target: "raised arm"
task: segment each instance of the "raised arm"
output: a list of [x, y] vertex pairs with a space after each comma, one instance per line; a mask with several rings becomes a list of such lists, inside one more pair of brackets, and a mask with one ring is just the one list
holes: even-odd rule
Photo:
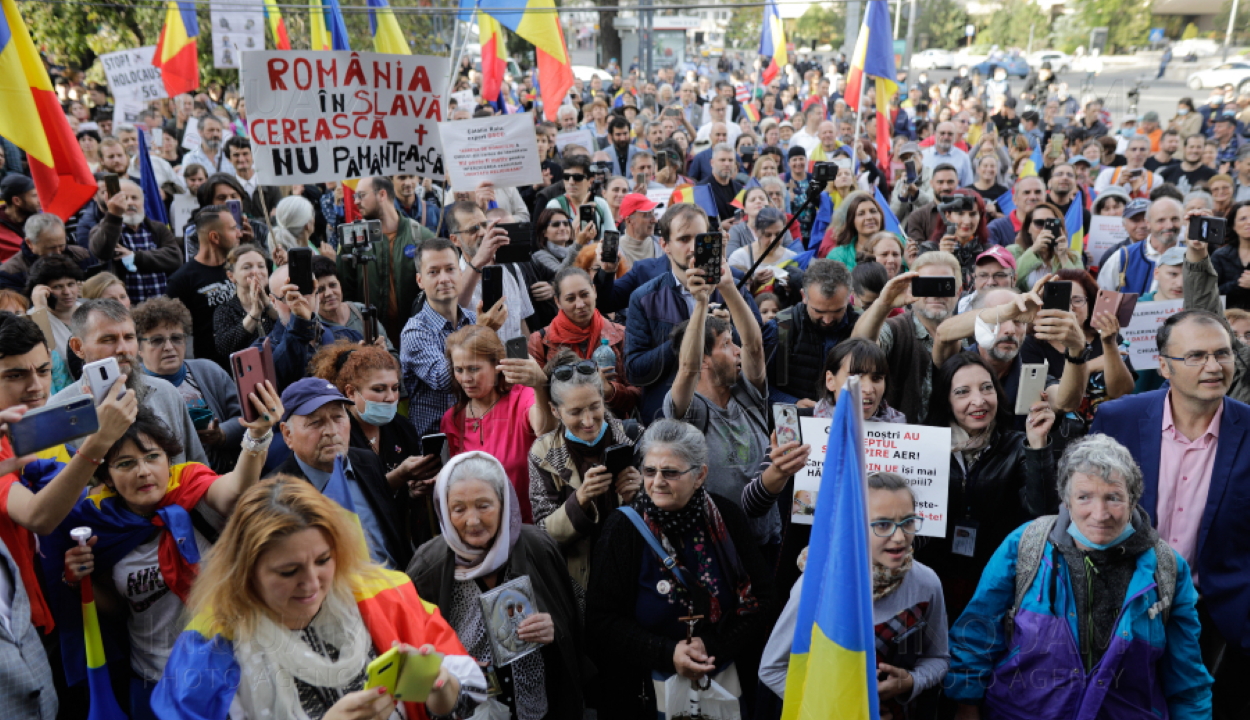
[[240, 424], [247, 429], [243, 442], [243, 447], [233, 471], [221, 476], [211, 485], [204, 498], [210, 507], [224, 517], [229, 517], [239, 496], [260, 479], [274, 427], [284, 415], [284, 409], [277, 391], [267, 380], [247, 397], [258, 413], [257, 421], [249, 422], [240, 419]]
[[[680, 418], [685, 417], [697, 387], [705, 348], [704, 333], [710, 296], [713, 288], [705, 281], [702, 269], [692, 268], [687, 271], [688, 287], [691, 294], [695, 299], [695, 304], [685, 331], [679, 351], [678, 367], [670, 393], [673, 406], [673, 417]], [[731, 291], [736, 295], [736, 289]]]
[[909, 305], [915, 301], [910, 291], [910, 284], [913, 278], [920, 276], [915, 272], [901, 273], [883, 287], [880, 297], [870, 308], [861, 315], [852, 332], [852, 337], [862, 338], [878, 342], [882, 328], [891, 311], [897, 308]]
[[763, 393], [767, 382], [762, 332], [758, 320], [745, 299], [738, 290], [731, 272], [727, 263], [722, 263], [721, 275], [718, 285], [718, 289], [729, 311], [734, 328], [738, 332], [741, 343], [741, 359], [743, 376]]

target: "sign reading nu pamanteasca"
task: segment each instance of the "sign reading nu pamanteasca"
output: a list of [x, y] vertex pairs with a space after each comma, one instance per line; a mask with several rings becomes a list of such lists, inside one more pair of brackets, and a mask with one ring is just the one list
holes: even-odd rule
[[448, 71], [447, 58], [340, 51], [259, 51], [242, 53], [241, 80], [247, 102], [250, 135], [256, 169], [263, 184], [284, 185], [383, 175], [410, 174], [437, 179], [445, 177], [438, 125], [443, 119], [442, 91]]

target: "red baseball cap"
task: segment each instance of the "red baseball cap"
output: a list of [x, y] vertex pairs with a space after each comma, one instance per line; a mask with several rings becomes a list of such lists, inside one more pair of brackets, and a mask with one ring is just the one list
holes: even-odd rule
[[995, 245], [976, 257], [975, 264], [979, 265], [983, 259], [991, 259], [1003, 266], [1015, 271], [1017, 268], [1016, 260], [1009, 250], [1002, 246]]
[[636, 193], [632, 193], [624, 196], [621, 203], [620, 210], [620, 216], [623, 221], [636, 211], [653, 211], [658, 204], [650, 200], [644, 195]]

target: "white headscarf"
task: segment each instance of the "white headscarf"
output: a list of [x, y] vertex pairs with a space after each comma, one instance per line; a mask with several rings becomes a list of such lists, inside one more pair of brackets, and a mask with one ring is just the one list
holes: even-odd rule
[[[456, 456], [449, 461], [439, 474], [435, 485], [434, 498], [439, 518], [442, 536], [456, 556], [455, 579], [460, 581], [476, 579], [493, 573], [505, 564], [520, 534], [522, 522], [519, 506], [514, 489], [502, 465], [496, 458], [482, 451], [470, 451]], [[463, 542], [447, 516], [448, 496], [452, 476], [460, 464], [473, 459], [485, 460], [494, 466], [494, 471], [487, 476], [474, 478], [490, 484], [501, 499], [500, 525], [489, 548], [485, 550], [470, 547]], [[499, 538], [506, 538], [508, 542], [499, 542]]]
[[277, 204], [275, 212], [275, 221], [271, 233], [272, 241], [275, 246], [280, 246], [287, 250], [307, 244], [299, 239], [302, 235], [307, 224], [314, 219], [314, 209], [311, 202], [301, 196], [288, 196]]

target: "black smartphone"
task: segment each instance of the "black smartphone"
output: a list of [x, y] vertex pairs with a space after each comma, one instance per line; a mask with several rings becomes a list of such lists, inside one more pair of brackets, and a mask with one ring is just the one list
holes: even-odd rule
[[708, 226], [709, 232], [717, 232], [720, 230], [721, 222], [718, 215], [708, 215]]
[[503, 296], [503, 275], [504, 269], [498, 265], [490, 265], [482, 268], [481, 286], [482, 312], [489, 312]]
[[58, 301], [56, 296], [50, 293], [49, 293], [46, 298], [45, 302], [47, 307], [51, 311], [55, 311], [57, 306]]
[[106, 195], [109, 199], [120, 192], [120, 177], [116, 174], [108, 174], [104, 177], [106, 188]]
[[241, 201], [236, 199], [231, 199], [226, 201], [226, 206], [234, 218], [237, 226], [241, 228], [244, 221]]
[[499, 264], [526, 262], [532, 259], [532, 246], [533, 228], [530, 222], [518, 222], [516, 223], [501, 223], [497, 226], [505, 231], [509, 238], [508, 244], [502, 246], [496, 251], [495, 262]]
[[98, 430], [98, 420], [94, 401], [92, 397], [84, 395], [68, 403], [52, 406], [47, 406], [28, 412], [18, 421], [9, 425], [10, 440], [15, 457], [28, 455], [90, 435]]
[[949, 297], [956, 297], [956, 278], [948, 276], [921, 276], [911, 279], [911, 292], [914, 297], [932, 297], [936, 298]]
[[313, 295], [315, 291], [315, 284], [311, 266], [313, 255], [311, 248], [303, 247], [288, 249], [289, 279], [290, 283], [296, 285], [302, 295]]
[[703, 269], [705, 273], [705, 281], [714, 285], [718, 283], [720, 276], [722, 260], [723, 235], [719, 232], [710, 232], [696, 234], [694, 251], [695, 257], [693, 267]]
[[620, 232], [613, 230], [604, 230], [603, 237], [600, 247], [600, 255], [602, 263], [616, 263], [619, 259], [619, 240]]
[[446, 435], [441, 433], [428, 435], [421, 437], [421, 455], [426, 456], [435, 455], [439, 456], [442, 462], [446, 463], [449, 458], [447, 456], [447, 442]]
[[633, 445], [621, 444], [607, 448], [604, 454], [604, 466], [613, 477], [633, 464], [634, 453], [635, 449]]
[[592, 204], [584, 204], [578, 207], [579, 220], [582, 225], [591, 224], [596, 224], [597, 217], [596, 206]]
[[1043, 301], [1042, 310], [1056, 310], [1069, 311], [1071, 306], [1072, 286], [1072, 281], [1052, 281], [1044, 284], [1042, 296]]
[[518, 337], [507, 340], [505, 343], [506, 358], [511, 359], [529, 359], [528, 346], [528, 338], [524, 337]]
[[361, 310], [363, 338], [366, 345], [371, 345], [375, 343], [377, 339], [377, 309], [371, 305]]
[[741, 222], [745, 217], [745, 211], [740, 208], [735, 210], [733, 218], [734, 222]]
[[1191, 217], [1186, 239], [1199, 240], [1215, 246], [1221, 246], [1225, 244], [1226, 236], [1226, 220], [1223, 218], [1207, 216]]
[[907, 180], [905, 181], [909, 184], [915, 184], [918, 175], [916, 165], [914, 161], [909, 160], [904, 162], [904, 166]]
[[1057, 240], [1062, 237], [1063, 227], [1063, 221], [1058, 218], [1047, 218], [1043, 220], [1043, 231], [1049, 231], [1054, 237]]

